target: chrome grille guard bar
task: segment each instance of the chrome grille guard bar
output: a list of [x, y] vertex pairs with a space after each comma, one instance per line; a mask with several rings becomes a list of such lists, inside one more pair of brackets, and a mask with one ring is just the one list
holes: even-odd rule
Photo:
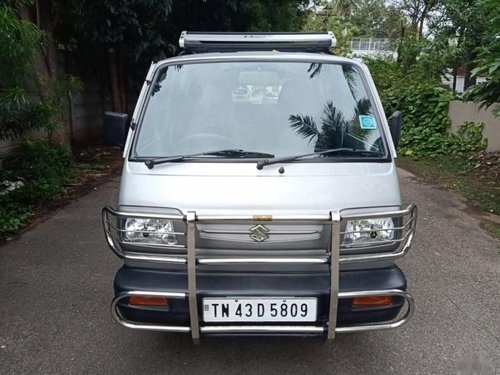
[[[344, 292], [338, 293], [338, 299], [345, 298], [361, 297], [383, 295], [388, 295], [405, 298], [405, 305], [404, 312], [398, 317], [392, 321], [372, 324], [355, 325], [342, 327], [334, 327], [335, 333], [346, 333], [372, 331], [397, 328], [407, 323], [414, 313], [414, 301], [409, 293], [395, 289], [393, 290], [378, 291]], [[170, 332], [179, 332], [188, 333], [192, 331], [191, 326], [173, 326], [137, 323], [126, 319], [119, 310], [118, 303], [134, 295], [183, 299], [187, 298], [187, 293], [167, 292], [139, 291], [131, 291], [129, 292], [124, 292], [115, 297], [111, 305], [111, 312], [114, 319], [122, 325], [128, 328], [142, 330]], [[301, 325], [237, 325], [207, 326], [198, 328], [201, 333], [296, 333], [321, 333], [328, 332], [329, 328], [329, 323], [325, 326]]]
[[[140, 292], [141, 295], [153, 295], [174, 298], [188, 298], [191, 326], [187, 327], [178, 327], [137, 324], [124, 319], [117, 306], [119, 301], [129, 296], [131, 292], [121, 294], [114, 299], [112, 305], [113, 316], [123, 325], [132, 328], [152, 330], [191, 332], [194, 341], [198, 343], [200, 332], [310, 332], [321, 332], [326, 329], [328, 339], [333, 339], [336, 333], [362, 331], [392, 328], [402, 325], [411, 317], [414, 307], [413, 300], [408, 293], [398, 290], [339, 293], [339, 264], [396, 259], [406, 255], [412, 244], [417, 218], [417, 207], [411, 204], [402, 210], [384, 210], [356, 215], [333, 211], [326, 215], [286, 215], [228, 216], [197, 215], [192, 210], [185, 215], [167, 215], [116, 211], [109, 207], [103, 209], [102, 216], [105, 235], [109, 246], [117, 256], [124, 259], [183, 264], [187, 265], [188, 289], [187, 295], [172, 297], [171, 293]], [[196, 264], [226, 264], [229, 263], [330, 263], [330, 306], [328, 324], [324, 327], [298, 326], [245, 326], [199, 327], [196, 282]], [[196, 256], [196, 223], [217, 222], [228, 222], [250, 221], [259, 222], [265, 221], [294, 222], [311, 222], [331, 225], [331, 237], [329, 249], [324, 257], [244, 257], [203, 259]], [[394, 322], [346, 327], [336, 327], [337, 309], [338, 299], [366, 296], [380, 295], [380, 294], [404, 297], [407, 303], [406, 314]], [[182, 221], [186, 226], [186, 233], [178, 233], [185, 236], [185, 245], [148, 244], [145, 248], [155, 248], [164, 252], [147, 253], [125, 251], [121, 246], [127, 242], [122, 240], [124, 231], [118, 229], [120, 225], [119, 221], [127, 218], [150, 218]], [[398, 244], [396, 250], [391, 252], [375, 252], [356, 254], [346, 254], [341, 242], [344, 235], [357, 232], [340, 231], [343, 220], [360, 220], [374, 218], [401, 218], [403, 225], [396, 228], [382, 228], [370, 230], [374, 232], [393, 230], [402, 231], [399, 239], [377, 242], [377, 246], [385, 244]], [[186, 254], [180, 255], [169, 254], [164, 251], [186, 249]], [[356, 247], [357, 251], [364, 247]], [[153, 232], [147, 230], [148, 235]], [[114, 221], [109, 217], [114, 217]]]
[[[311, 222], [330, 225], [339, 227], [338, 236], [332, 239], [330, 247], [338, 242], [340, 247], [339, 262], [343, 264], [384, 260], [392, 260], [402, 257], [407, 254], [412, 244], [417, 217], [417, 209], [415, 205], [411, 204], [404, 209], [396, 211], [382, 211], [359, 215], [350, 215], [339, 212], [332, 212], [328, 215], [281, 215], [263, 218], [254, 216], [228, 216], [196, 215], [192, 218], [194, 225], [198, 223], [219, 222], [236, 222], [249, 221], [260, 222], [265, 221], [278, 222]], [[143, 248], [151, 248], [159, 251], [153, 252], [137, 252], [125, 251], [122, 246], [125, 242], [120, 238], [124, 232], [133, 232], [119, 228], [110, 218], [153, 218], [171, 220], [187, 223], [187, 215], [167, 215], [117, 211], [109, 207], [105, 207], [102, 212], [102, 217], [105, 235], [109, 246], [117, 256], [124, 259], [183, 264], [187, 264], [187, 249], [186, 245], [139, 244]], [[363, 232], [364, 231], [340, 231], [341, 223], [347, 220], [359, 220], [369, 218], [408, 218], [404, 225], [393, 228], [402, 232], [401, 238], [382, 242], [363, 243], [363, 247], [342, 247], [341, 243], [342, 237], [347, 234]], [[295, 256], [283, 257], [238, 257], [196, 258], [197, 264], [261, 263], [328, 263], [332, 250], [331, 247], [324, 257], [299, 257]], [[368, 245], [380, 246], [386, 244], [398, 245], [395, 251], [389, 252], [376, 252]], [[178, 250], [186, 249], [185, 255], [173, 255], [168, 253], [169, 250]], [[354, 250], [361, 252], [364, 248], [370, 252], [359, 254], [349, 254]], [[388, 228], [371, 229], [371, 232], [378, 232], [387, 230]], [[181, 237], [187, 235], [183, 232], [172, 232]], [[156, 233], [153, 231], [141, 231], [141, 233]]]

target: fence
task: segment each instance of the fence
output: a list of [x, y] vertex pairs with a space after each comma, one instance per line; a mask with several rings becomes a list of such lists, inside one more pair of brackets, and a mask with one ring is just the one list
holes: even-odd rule
[[392, 47], [389, 39], [385, 38], [352, 38], [350, 42], [351, 48], [354, 51], [392, 51]]

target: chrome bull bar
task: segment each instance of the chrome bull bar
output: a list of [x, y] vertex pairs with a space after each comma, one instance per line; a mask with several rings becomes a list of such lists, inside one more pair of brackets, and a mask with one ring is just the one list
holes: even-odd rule
[[[190, 332], [194, 341], [199, 342], [200, 333], [247, 332], [290, 332], [315, 333], [327, 331], [327, 339], [333, 339], [336, 333], [365, 331], [394, 328], [406, 323], [413, 313], [414, 305], [412, 297], [402, 290], [343, 292], [339, 292], [339, 268], [341, 264], [397, 259], [407, 254], [412, 244], [417, 217], [417, 207], [412, 204], [401, 210], [385, 210], [381, 207], [379, 211], [360, 214], [352, 214], [333, 211], [326, 215], [258, 215], [228, 216], [198, 215], [191, 210], [185, 215], [177, 214], [171, 215], [116, 211], [108, 206], [103, 209], [102, 216], [105, 235], [109, 246], [118, 257], [127, 260], [136, 260], [163, 263], [185, 264], [187, 269], [188, 285], [187, 293], [176, 294], [159, 292], [125, 292], [116, 297], [112, 303], [112, 314], [119, 323], [129, 328], [175, 332]], [[330, 284], [330, 306], [328, 322], [325, 327], [301, 326], [245, 326], [199, 326], [199, 318], [197, 302], [196, 275], [196, 265], [201, 264], [230, 264], [232, 263], [265, 263], [278, 264], [283, 263], [314, 264], [329, 263], [331, 279]], [[331, 225], [331, 235], [330, 246], [324, 257], [299, 257], [295, 256], [273, 257], [231, 257], [205, 258], [197, 257], [196, 250], [197, 223], [218, 222], [311, 222]], [[131, 295], [135, 293], [142, 295], [161, 296], [169, 298], [188, 298], [191, 327], [165, 326], [135, 323], [126, 320], [121, 314], [117, 306], [119, 301]], [[394, 322], [344, 327], [336, 327], [338, 298], [388, 295], [404, 297], [407, 307], [406, 313]], [[119, 228], [119, 221], [128, 218], [146, 218], [172, 220], [185, 223], [186, 232], [175, 232], [185, 238], [185, 245], [141, 244], [144, 249], [153, 248], [158, 252], [136, 252], [123, 250], [124, 241], [120, 234], [130, 231]], [[400, 232], [399, 238], [384, 241], [388, 244], [397, 245], [392, 252], [373, 252], [369, 246], [379, 246], [385, 242], [372, 241], [354, 249], [360, 251], [368, 249], [372, 252], [351, 254], [352, 246], [342, 246], [342, 239], [347, 235], [364, 231], [349, 231], [341, 225], [348, 220], [361, 220], [375, 218], [400, 218], [403, 223], [400, 227], [371, 229], [371, 233], [391, 230]], [[184, 249], [186, 253], [179, 255], [171, 255], [172, 250], [179, 251]], [[140, 233], [154, 234], [155, 232], [141, 230]]]
[[[191, 225], [210, 222], [233, 222], [250, 221], [259, 223], [263, 221], [284, 222], [303, 222], [308, 221], [323, 224], [328, 224], [332, 226], [332, 233], [338, 227], [338, 236], [331, 241], [331, 245], [340, 244], [342, 235], [343, 236], [361, 231], [340, 231], [341, 223], [350, 220], [356, 220], [369, 218], [408, 217], [407, 223], [403, 226], [393, 228], [393, 230], [407, 231], [400, 239], [386, 241], [398, 245], [395, 251], [389, 252], [371, 252], [363, 254], [349, 254], [350, 249], [340, 248], [339, 263], [343, 264], [384, 260], [393, 260], [405, 256], [409, 250], [413, 241], [414, 233], [417, 217], [417, 207], [411, 204], [404, 209], [396, 211], [382, 211], [359, 215], [347, 214], [341, 212], [331, 212], [327, 215], [278, 215], [267, 219], [254, 216], [227, 216], [197, 215], [194, 211]], [[189, 228], [188, 215], [168, 215], [118, 211], [106, 206], [102, 211], [102, 217], [105, 235], [108, 244], [117, 257], [127, 260], [132, 260], [184, 264], [187, 264], [187, 245], [140, 244], [145, 249], [149, 248], [165, 252], [135, 252], [127, 251], [122, 248], [123, 242], [120, 238], [121, 232], [131, 232], [117, 227], [111, 222], [110, 217], [121, 218], [147, 218], [171, 220], [183, 222]], [[200, 264], [260, 263], [329, 263], [332, 249], [325, 256], [313, 257], [299, 257], [295, 256], [279, 257], [239, 257], [197, 258], [195, 263]], [[185, 249], [185, 255], [171, 255], [169, 250]], [[380, 245], [376, 243], [365, 243], [364, 247], [369, 249], [369, 244]], [[186, 237], [186, 233], [173, 232]], [[382, 231], [386, 228], [372, 230], [375, 232]], [[149, 231], [140, 231], [145, 233]]]
[[[390, 290], [367, 291], [353, 292], [341, 292], [337, 294], [339, 299], [346, 298], [363, 297], [383, 295], [387, 295], [401, 297], [405, 299], [405, 303], [404, 312], [398, 317], [392, 321], [386, 322], [338, 327], [334, 327], [335, 333], [349, 333], [370, 331], [390, 329], [399, 327], [407, 323], [413, 315], [415, 307], [413, 299], [410, 294], [401, 290], [394, 289]], [[121, 293], [113, 299], [111, 306], [111, 313], [115, 320], [124, 327], [141, 330], [188, 333], [193, 331], [190, 326], [175, 326], [152, 324], [145, 324], [127, 320], [122, 314], [119, 309], [118, 303], [132, 296], [164, 297], [166, 298], [187, 299], [187, 293], [169, 292], [137, 291], [129, 291]], [[327, 323], [323, 326], [301, 325], [241, 325], [203, 326], [199, 327], [199, 332], [204, 333], [302, 333], [321, 334], [330, 331], [331, 325]]]

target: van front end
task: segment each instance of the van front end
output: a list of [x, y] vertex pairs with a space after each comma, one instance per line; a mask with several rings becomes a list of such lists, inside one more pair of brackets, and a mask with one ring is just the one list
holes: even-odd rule
[[[406, 254], [412, 242], [416, 220], [416, 207], [411, 205], [402, 210], [380, 209], [363, 214], [345, 214], [334, 211], [320, 215], [199, 215], [191, 210], [185, 215], [145, 214], [103, 209], [103, 217], [108, 244], [115, 253], [127, 262], [118, 272], [115, 279], [115, 297], [112, 304], [112, 314], [118, 322], [127, 327], [136, 329], [191, 333], [194, 340], [198, 340], [201, 335], [272, 335], [317, 336], [332, 339], [336, 333], [367, 331], [397, 327], [408, 321], [414, 309], [413, 299], [406, 291], [406, 281], [402, 272], [392, 261]], [[260, 247], [241, 250], [209, 248], [219, 242], [224, 235], [235, 241], [240, 237], [256, 238]], [[167, 237], [176, 244], [129, 242], [124, 238], [137, 235], [144, 238]], [[276, 244], [269, 246], [272, 250], [264, 251], [265, 241], [274, 236], [281, 237], [280, 244], [291, 244], [288, 249], [277, 249]], [[294, 240], [303, 243], [311, 240], [328, 246], [315, 249], [296, 248]], [[151, 229], [132, 230], [126, 222], [141, 221], [161, 223], [149, 225]], [[357, 244], [351, 238], [366, 234], [373, 240], [364, 240]], [[384, 227], [387, 222], [395, 223]]]
[[[117, 208], [104, 207], [102, 216], [106, 240], [113, 252], [125, 262], [113, 281], [115, 294], [111, 307], [113, 316], [121, 325], [134, 329], [190, 333], [195, 342], [207, 335], [314, 336], [333, 339], [337, 333], [378, 330], [399, 327], [410, 319], [414, 309], [413, 299], [407, 292], [406, 279], [394, 260], [406, 255], [413, 241], [417, 216], [415, 205], [402, 205], [395, 160], [402, 114], [392, 115], [389, 126], [370, 73], [362, 63], [330, 54], [329, 50], [336, 38], [330, 33], [302, 34], [181, 34], [185, 54], [153, 64], [142, 88], [124, 147], [124, 165]], [[107, 134], [126, 134], [127, 116], [109, 113], [110, 122], [117, 130], [107, 129]]]

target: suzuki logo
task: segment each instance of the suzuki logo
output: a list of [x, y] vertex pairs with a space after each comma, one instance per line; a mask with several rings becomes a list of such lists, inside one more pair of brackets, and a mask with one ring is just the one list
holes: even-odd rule
[[257, 242], [262, 242], [268, 239], [270, 230], [264, 226], [260, 224], [250, 228], [250, 238]]

